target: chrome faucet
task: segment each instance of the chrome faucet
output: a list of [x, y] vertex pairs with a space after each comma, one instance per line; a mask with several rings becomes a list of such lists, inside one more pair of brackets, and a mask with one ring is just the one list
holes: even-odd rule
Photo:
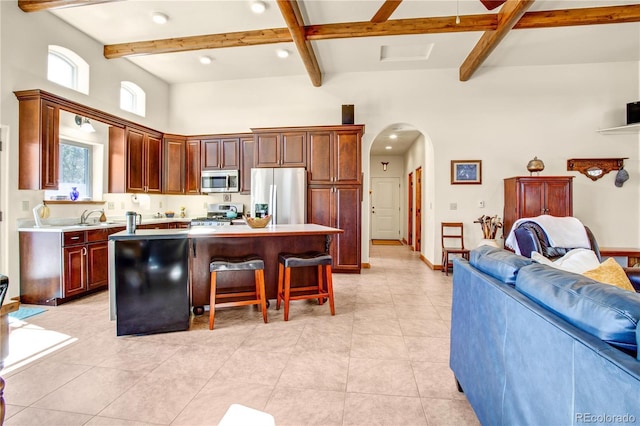
[[81, 225], [88, 224], [87, 220], [91, 214], [99, 212], [99, 213], [104, 214], [104, 210], [102, 209], [98, 209], [90, 211], [86, 210], [81, 214], [80, 220], [80, 223]]

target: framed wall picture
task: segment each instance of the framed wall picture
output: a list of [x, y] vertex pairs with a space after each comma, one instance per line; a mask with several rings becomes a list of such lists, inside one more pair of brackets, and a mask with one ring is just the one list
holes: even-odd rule
[[482, 184], [482, 164], [481, 160], [451, 160], [451, 184]]

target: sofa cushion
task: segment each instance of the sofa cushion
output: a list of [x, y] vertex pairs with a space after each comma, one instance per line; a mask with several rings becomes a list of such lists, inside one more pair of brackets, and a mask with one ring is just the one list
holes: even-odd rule
[[600, 262], [594, 251], [589, 249], [579, 248], [577, 249], [572, 249], [563, 256], [554, 260], [549, 259], [537, 252], [531, 252], [531, 258], [536, 262], [574, 273], [580, 273], [597, 268], [600, 264]]
[[623, 268], [616, 262], [614, 258], [609, 258], [603, 262], [598, 267], [583, 273], [583, 275], [602, 283], [614, 285], [625, 290], [635, 292], [635, 290], [625, 272]]
[[496, 247], [484, 245], [470, 251], [470, 257], [469, 261], [471, 265], [482, 272], [487, 274], [498, 280], [514, 286], [519, 269], [532, 263], [530, 259]]
[[534, 264], [520, 269], [516, 281], [516, 289], [570, 323], [610, 344], [634, 353], [637, 351], [637, 342], [636, 331], [640, 317], [640, 294], [629, 292], [608, 284], [603, 284], [587, 277], [538, 264]]

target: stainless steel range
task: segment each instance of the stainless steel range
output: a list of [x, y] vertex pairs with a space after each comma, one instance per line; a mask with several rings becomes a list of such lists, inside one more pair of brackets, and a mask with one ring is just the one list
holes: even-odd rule
[[[240, 203], [226, 203], [224, 204], [208, 204], [206, 217], [200, 217], [192, 219], [190, 223], [192, 227], [203, 226], [220, 226], [238, 224], [244, 222], [244, 204]], [[228, 217], [229, 212], [235, 212], [238, 216], [234, 218]]]

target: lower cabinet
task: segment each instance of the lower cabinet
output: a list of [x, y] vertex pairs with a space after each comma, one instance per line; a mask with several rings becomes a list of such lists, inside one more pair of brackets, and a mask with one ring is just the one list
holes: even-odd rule
[[108, 246], [107, 242], [109, 234], [121, 231], [124, 227], [65, 232], [19, 232], [20, 264], [20, 298], [22, 303], [44, 305], [57, 305], [67, 301], [102, 289], [106, 289], [108, 285]]
[[344, 232], [334, 237], [331, 247], [330, 253], [333, 259], [333, 271], [338, 272], [346, 272], [361, 273], [361, 198], [362, 190], [361, 185], [309, 185], [307, 199], [308, 222], [342, 229]]

